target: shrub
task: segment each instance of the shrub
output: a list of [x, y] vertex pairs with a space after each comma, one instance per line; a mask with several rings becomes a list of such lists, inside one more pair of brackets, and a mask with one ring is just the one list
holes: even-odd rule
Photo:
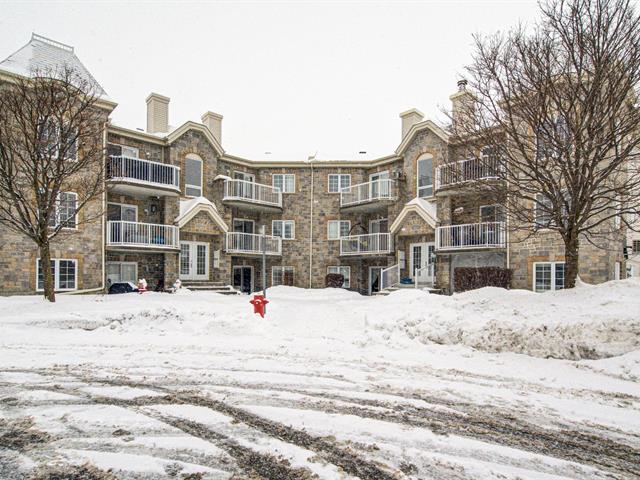
[[462, 292], [489, 286], [504, 288], [509, 288], [511, 282], [512, 270], [498, 267], [458, 267], [454, 269], [454, 292]]
[[325, 279], [325, 283], [326, 287], [333, 288], [341, 288], [344, 282], [344, 275], [340, 274], [331, 273], [326, 275]]
[[30, 480], [117, 480], [117, 477], [111, 473], [97, 468], [89, 464], [77, 466], [73, 465], [55, 466], [44, 466], [35, 471], [30, 478]]
[[48, 434], [35, 428], [33, 418], [29, 417], [24, 417], [11, 420], [0, 419], [0, 445], [9, 448], [17, 450], [23, 450], [37, 444], [48, 442], [51, 438]]

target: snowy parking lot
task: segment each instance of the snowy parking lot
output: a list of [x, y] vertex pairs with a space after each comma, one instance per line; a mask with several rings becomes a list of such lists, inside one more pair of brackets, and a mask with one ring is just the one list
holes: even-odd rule
[[89, 464], [118, 478], [240, 479], [245, 478], [294, 479], [480, 479], [621, 479], [640, 477], [640, 281], [628, 280], [544, 294], [488, 289], [447, 297], [412, 290], [396, 292], [387, 297], [365, 297], [344, 290], [305, 290], [280, 286], [270, 290], [267, 318], [252, 315], [249, 297], [199, 293], [93, 296], [60, 296], [53, 306], [36, 297], [0, 297], [0, 479], [22, 479], [46, 467]]

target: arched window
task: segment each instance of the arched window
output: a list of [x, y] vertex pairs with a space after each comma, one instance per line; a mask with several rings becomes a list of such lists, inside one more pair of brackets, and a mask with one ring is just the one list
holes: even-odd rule
[[197, 154], [188, 154], [185, 159], [185, 196], [197, 197], [202, 196], [203, 174], [203, 161]]
[[428, 198], [433, 196], [433, 156], [430, 154], [425, 154], [417, 159], [417, 197], [424, 198]]

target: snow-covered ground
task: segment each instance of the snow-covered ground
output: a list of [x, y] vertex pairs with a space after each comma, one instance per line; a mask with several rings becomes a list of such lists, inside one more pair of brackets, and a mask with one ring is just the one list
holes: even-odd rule
[[281, 287], [270, 289], [267, 319], [254, 316], [246, 296], [223, 296], [209, 292], [104, 296], [60, 296], [54, 306], [37, 297], [0, 298], [0, 478], [26, 478], [37, 465], [90, 463], [121, 478], [226, 478], [495, 479], [632, 478], [640, 477], [640, 283], [636, 279], [543, 294], [489, 288], [448, 297], [404, 289], [386, 297], [365, 297], [339, 289], [309, 290]]

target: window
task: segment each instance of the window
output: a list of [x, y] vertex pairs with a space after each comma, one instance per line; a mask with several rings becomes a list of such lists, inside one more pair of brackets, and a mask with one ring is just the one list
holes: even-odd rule
[[66, 228], [75, 229], [77, 226], [76, 218], [77, 200], [77, 194], [72, 192], [59, 192], [54, 208], [53, 216], [49, 220], [49, 226], [52, 227], [62, 226], [62, 228]]
[[107, 281], [108, 285], [119, 282], [130, 282], [137, 284], [137, 262], [107, 262], [106, 266], [107, 268]]
[[77, 160], [77, 132], [72, 132], [66, 123], [61, 130], [60, 124], [56, 119], [52, 118], [42, 119], [41, 117], [38, 127], [40, 138], [40, 148], [41, 154], [45, 157], [53, 159], [57, 159], [61, 147], [64, 147], [64, 160]]
[[552, 213], [553, 207], [552, 202], [550, 198], [543, 194], [536, 194], [536, 198], [534, 208], [534, 221], [536, 225], [543, 227], [549, 227], [552, 223]]
[[561, 116], [557, 116], [551, 121], [544, 121], [536, 130], [536, 160], [542, 160], [551, 157], [559, 158], [564, 154], [563, 150], [569, 146], [570, 140], [570, 132], [565, 118]]
[[295, 221], [291, 220], [272, 220], [272, 235], [280, 237], [284, 239], [295, 239]]
[[632, 252], [635, 254], [640, 254], [640, 240], [633, 240], [632, 245]]
[[294, 268], [291, 266], [273, 266], [272, 269], [272, 286], [284, 285], [287, 286], [293, 286], [294, 282]]
[[202, 160], [199, 156], [192, 154], [188, 154], [185, 160], [185, 192], [186, 196], [197, 197], [202, 196], [203, 170], [203, 164]]
[[347, 220], [330, 220], [327, 225], [327, 240], [337, 240], [343, 237], [348, 236], [351, 228], [351, 222]]
[[377, 172], [369, 176], [370, 186], [370, 190], [369, 194], [371, 199], [385, 198], [389, 198], [391, 195], [390, 186], [390, 182], [384, 180], [389, 180], [389, 171], [383, 171], [381, 172]]
[[498, 204], [488, 205], [480, 206], [479, 211], [480, 223], [488, 222], [500, 222], [504, 221], [504, 217], [503, 210], [502, 206]]
[[351, 186], [351, 174], [328, 174], [328, 193], [340, 193], [343, 188], [347, 188]]
[[112, 221], [124, 221], [137, 222], [137, 206], [133, 205], [116, 203], [109, 202], [107, 206], [107, 220]]
[[[51, 259], [51, 267], [54, 280], [54, 289], [57, 291], [68, 291], [76, 289], [77, 265], [77, 261], [69, 259]], [[37, 290], [41, 291], [44, 290], [44, 276], [42, 271], [40, 257], [37, 260]]]
[[241, 219], [233, 219], [233, 231], [236, 232], [253, 234], [255, 230], [255, 224], [253, 220]]
[[109, 156], [122, 156], [132, 158], [139, 158], [139, 149], [134, 147], [116, 144], [109, 144], [107, 149]]
[[417, 164], [417, 197], [426, 198], [433, 196], [433, 157], [430, 155], [426, 155], [418, 159]]
[[241, 180], [249, 182], [255, 182], [255, 175], [240, 171], [234, 171], [233, 177], [237, 180]]
[[330, 266], [326, 269], [328, 274], [339, 274], [343, 275], [344, 279], [342, 286], [342, 288], [350, 288], [350, 266]]
[[272, 174], [272, 184], [274, 188], [279, 188], [282, 193], [295, 193], [295, 174]]
[[374, 233], [388, 233], [388, 221], [385, 217], [381, 219], [371, 220], [369, 223], [369, 233], [373, 234]]
[[554, 290], [564, 289], [564, 284], [565, 262], [537, 262], [533, 264], [534, 271], [533, 282], [534, 291], [539, 292]]

